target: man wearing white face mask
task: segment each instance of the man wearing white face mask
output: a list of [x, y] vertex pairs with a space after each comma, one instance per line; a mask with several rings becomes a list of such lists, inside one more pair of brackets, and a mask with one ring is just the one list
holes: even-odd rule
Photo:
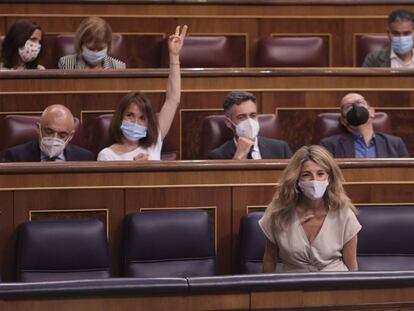
[[391, 13], [388, 18], [388, 29], [387, 31], [390, 42], [390, 46], [380, 50], [372, 52], [364, 59], [363, 67], [380, 67], [403, 68], [414, 68], [413, 38], [414, 36], [414, 17], [412, 12], [402, 10], [398, 10]]
[[56, 162], [71, 161], [91, 161], [95, 160], [93, 153], [83, 148], [69, 143], [75, 133], [73, 116], [69, 109], [62, 105], [53, 105], [46, 108], [42, 114], [39, 125], [39, 139], [15, 146], [6, 150], [5, 157], [5, 162], [48, 162], [52, 161]]
[[257, 118], [257, 110], [256, 97], [252, 94], [248, 92], [231, 92], [225, 98], [223, 106], [226, 118], [225, 120], [226, 126], [232, 129], [234, 133], [234, 138], [226, 142], [219, 147], [209, 152], [208, 159], [234, 159], [238, 160], [247, 159], [285, 159], [291, 157], [291, 151], [287, 143], [283, 141], [258, 136], [260, 128]]

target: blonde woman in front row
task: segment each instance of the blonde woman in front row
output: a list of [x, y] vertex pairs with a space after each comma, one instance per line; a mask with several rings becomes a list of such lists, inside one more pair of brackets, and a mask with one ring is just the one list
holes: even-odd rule
[[357, 241], [357, 234], [361, 227], [355, 215], [356, 209], [345, 192], [342, 184], [344, 180], [341, 171], [328, 151], [320, 146], [313, 145], [300, 148], [293, 156], [281, 176], [279, 185], [273, 199], [259, 223], [266, 237], [266, 246], [263, 263], [263, 271], [267, 273], [276, 272], [277, 257], [281, 258], [284, 272], [331, 271], [358, 271], [358, 266], [356, 257]]

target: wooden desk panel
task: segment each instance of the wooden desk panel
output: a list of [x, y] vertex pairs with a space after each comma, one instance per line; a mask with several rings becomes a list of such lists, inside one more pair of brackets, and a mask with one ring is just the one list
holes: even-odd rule
[[[237, 272], [237, 240], [240, 218], [250, 211], [264, 208], [271, 200], [279, 176], [288, 161], [258, 161], [171, 161], [139, 163], [118, 162], [106, 162], [26, 163], [4, 164], [0, 165], [0, 198], [2, 202], [0, 222], [0, 248], [1, 252], [0, 261], [3, 280], [13, 280], [14, 229], [21, 223], [33, 219], [79, 219], [92, 218], [106, 221], [109, 229], [108, 233], [115, 275], [117, 275], [118, 262], [122, 232], [122, 219], [128, 213], [150, 209], [201, 208], [208, 211], [214, 229], [220, 274], [227, 274]], [[375, 203], [379, 204], [408, 203], [414, 204], [412, 196], [414, 189], [414, 159], [405, 160], [349, 160], [340, 162], [346, 181], [345, 188], [354, 202], [360, 204]]]
[[[414, 129], [411, 121], [414, 117], [414, 73], [408, 70], [394, 71], [387, 69], [345, 69], [341, 68], [329, 69], [267, 69], [232, 69], [226, 70], [210, 69], [201, 71], [195, 70], [183, 70], [183, 88], [180, 107], [171, 130], [173, 144], [180, 153], [182, 159], [200, 159], [199, 153], [201, 126], [204, 116], [222, 112], [223, 97], [231, 90], [249, 90], [257, 95], [259, 113], [277, 113], [284, 129], [284, 137], [293, 150], [305, 144], [311, 143], [314, 121], [317, 114], [324, 111], [336, 111], [342, 97], [349, 92], [360, 92], [372, 106], [388, 113], [394, 126], [394, 134], [403, 138], [407, 145], [410, 154], [414, 155], [414, 142], [411, 138]], [[27, 114], [38, 113], [52, 103], [62, 103], [69, 107], [75, 116], [82, 119], [86, 146], [90, 148], [94, 138], [93, 127], [94, 119], [97, 115], [113, 111], [121, 99], [127, 92], [140, 90], [146, 92], [158, 112], [164, 100], [167, 70], [149, 70], [106, 71], [97, 74], [83, 71], [63, 71], [53, 70], [42, 72], [0, 72], [0, 120], [5, 114], [20, 113]]]

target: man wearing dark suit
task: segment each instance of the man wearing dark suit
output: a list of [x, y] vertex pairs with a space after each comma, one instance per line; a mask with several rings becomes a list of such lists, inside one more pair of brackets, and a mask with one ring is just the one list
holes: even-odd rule
[[375, 111], [360, 94], [354, 93], [350, 93], [343, 98], [340, 105], [341, 115], [341, 122], [350, 132], [328, 137], [321, 140], [320, 144], [333, 154], [334, 158], [401, 158], [410, 157], [405, 145], [401, 138], [386, 134], [374, 132], [373, 125], [373, 120]]
[[217, 148], [209, 152], [208, 159], [235, 159], [239, 160], [244, 159], [283, 159], [291, 157], [291, 151], [287, 143], [283, 141], [257, 136], [260, 128], [257, 118], [257, 102], [256, 98], [253, 94], [246, 92], [231, 92], [226, 97], [223, 104], [224, 112], [226, 117], [225, 122], [227, 127], [231, 128], [235, 134], [234, 138], [229, 140]]
[[403, 68], [413, 68], [414, 66], [413, 40], [414, 34], [414, 26], [413, 15], [411, 12], [403, 10], [398, 10], [391, 13], [388, 18], [388, 29], [387, 31], [390, 42], [390, 46], [376, 51], [374, 51], [367, 55], [363, 63], [362, 67], [380, 67]]
[[58, 162], [69, 161], [91, 161], [95, 160], [93, 153], [83, 148], [69, 143], [75, 133], [73, 116], [69, 109], [62, 105], [53, 105], [48, 107], [44, 110], [40, 119], [39, 128], [39, 140], [36, 140], [12, 147], [6, 150], [4, 158], [6, 162], [45, 162], [54, 161]]

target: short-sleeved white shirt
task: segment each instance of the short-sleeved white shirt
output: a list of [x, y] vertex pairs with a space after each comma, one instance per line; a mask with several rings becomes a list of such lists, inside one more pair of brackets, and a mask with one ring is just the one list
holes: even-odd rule
[[98, 161], [123, 161], [134, 160], [134, 157], [141, 153], [148, 153], [148, 160], [161, 160], [161, 155], [162, 141], [161, 134], [160, 130], [158, 135], [157, 142], [153, 145], [147, 148], [139, 147], [129, 152], [121, 154], [116, 153], [109, 147], [106, 148], [100, 151], [97, 158]]

